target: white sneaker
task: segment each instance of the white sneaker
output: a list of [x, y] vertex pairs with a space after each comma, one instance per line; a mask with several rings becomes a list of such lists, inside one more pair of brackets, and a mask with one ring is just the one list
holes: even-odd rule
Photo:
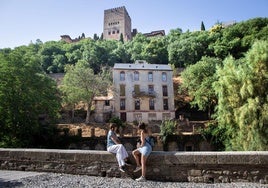
[[137, 166], [135, 170], [132, 172], [136, 172], [135, 173], [141, 170], [143, 168], [141, 166]]
[[141, 176], [141, 177], [134, 180], [139, 181], [141, 181], [139, 182], [146, 181], [145, 177]]
[[131, 166], [131, 164], [127, 162], [125, 162], [126, 167], [127, 166]]
[[119, 167], [119, 169], [121, 172], [125, 172], [125, 171], [124, 167]]

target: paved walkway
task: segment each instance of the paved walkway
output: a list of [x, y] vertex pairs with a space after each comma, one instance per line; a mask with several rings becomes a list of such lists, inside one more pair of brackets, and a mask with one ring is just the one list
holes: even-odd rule
[[179, 182], [161, 182], [155, 181], [137, 182], [132, 179], [128, 178], [123, 179], [117, 178], [111, 178], [80, 175], [61, 174], [42, 172], [15, 171], [0, 170], [0, 188], [12, 187], [13, 188], [38, 188], [42, 187], [57, 188], [74, 188], [72, 187], [81, 188], [89, 187], [96, 188], [112, 188], [116, 187], [121, 188], [153, 188], [157, 187], [170, 188], [217, 188], [264, 188], [268, 188], [268, 184], [250, 183], [245, 182], [229, 183], [203, 184], [201, 183]]
[[22, 178], [30, 177], [39, 175], [44, 174], [46, 173], [33, 172], [19, 171], [12, 171], [4, 170], [0, 170], [0, 182], [6, 182], [11, 181], [18, 180]]

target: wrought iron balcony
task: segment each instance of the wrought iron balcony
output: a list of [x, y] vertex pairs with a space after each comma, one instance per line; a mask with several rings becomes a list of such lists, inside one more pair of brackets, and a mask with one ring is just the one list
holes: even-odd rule
[[141, 97], [155, 98], [156, 96], [156, 92], [154, 91], [133, 91], [132, 94], [133, 98], [143, 98]]

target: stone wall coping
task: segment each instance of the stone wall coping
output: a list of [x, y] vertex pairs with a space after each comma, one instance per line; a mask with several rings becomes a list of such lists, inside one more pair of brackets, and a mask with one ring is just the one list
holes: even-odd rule
[[[168, 155], [175, 154], [180, 154], [185, 155], [183, 154], [192, 155], [196, 155], [194, 154], [203, 155], [228, 155], [257, 155], [255, 154], [262, 155], [268, 155], [268, 151], [153, 151], [152, 154], [170, 154]], [[17, 151], [44, 152], [52, 152], [71, 153], [91, 153], [96, 154], [94, 153], [103, 154], [108, 154], [110, 153], [106, 151], [96, 150], [79, 150], [71, 149], [73, 150], [59, 149], [49, 149], [29, 148], [0, 148], [0, 151]]]
[[58, 149], [43, 149], [27, 148], [0, 148], [0, 152], [3, 151], [12, 151], [29, 152], [36, 152], [53, 153], [72, 153], [74, 154], [78, 153], [93, 154], [110, 154], [110, 153], [106, 151], [94, 150], [74, 150]]
[[[220, 151], [216, 152], [212, 151], [193, 151], [195, 152], [189, 151], [153, 151], [152, 154], [159, 155], [209, 155], [207, 156], [212, 155], [268, 155], [268, 151]], [[83, 153], [102, 154], [110, 154], [110, 153], [106, 151], [96, 150], [78, 150], [72, 149], [74, 150], [58, 149], [48, 149], [28, 148], [0, 148], [0, 151], [16, 151], [35, 152], [46, 152], [65, 153]]]
[[[192, 152], [170, 151], [153, 151], [150, 155], [154, 157], [158, 156], [159, 160], [171, 161], [172, 164], [259, 164], [264, 164], [262, 165], [268, 164], [268, 151], [232, 151], [214, 152], [208, 151], [210, 152]], [[79, 155], [79, 154], [86, 155], [84, 154], [93, 155], [113, 155], [107, 151], [91, 150], [76, 150], [54, 149], [42, 149], [8, 148], [0, 148], [0, 153], [4, 154], [0, 157], [0, 158], [4, 158], [10, 155], [6, 153], [18, 152], [28, 153], [49, 153], [62, 154]], [[131, 155], [131, 151], [128, 151], [130, 155]]]
[[[257, 182], [268, 183], [268, 151], [244, 151], [202, 152], [168, 151], [153, 151], [150, 155], [147, 161], [147, 173], [148, 179], [166, 181], [199, 182], [207, 183], [228, 182]], [[0, 148], [0, 170], [7, 170], [40, 171], [73, 174], [79, 174], [95, 176], [120, 177], [127, 177], [136, 178], [140, 175], [133, 173], [135, 161], [131, 153], [133, 151], [128, 151], [130, 161], [133, 165], [128, 168], [126, 174], [119, 171], [115, 155], [106, 151], [94, 150], [75, 150], [57, 149], [13, 148]]]

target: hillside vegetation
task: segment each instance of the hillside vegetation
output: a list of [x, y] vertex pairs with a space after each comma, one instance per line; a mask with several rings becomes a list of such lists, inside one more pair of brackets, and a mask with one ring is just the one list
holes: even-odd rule
[[[55, 73], [62, 73], [69, 70], [77, 71], [84, 66], [91, 75], [99, 75], [98, 80], [105, 76], [107, 82], [112, 78], [107, 78], [107, 71], [116, 63], [132, 63], [136, 60], [141, 59], [153, 64], [170, 64], [174, 69], [175, 75], [180, 73], [175, 71], [179, 68], [185, 69], [181, 74], [182, 82], [175, 96], [176, 100], [181, 100], [181, 93], [189, 97], [191, 105], [203, 111], [207, 111], [209, 118], [214, 120], [207, 130], [206, 134], [214, 137], [225, 144], [225, 149], [232, 150], [267, 150], [268, 142], [267, 136], [268, 132], [268, 99], [267, 95], [268, 81], [267, 69], [268, 65], [268, 49], [267, 45], [268, 27], [268, 18], [255, 18], [226, 27], [219, 23], [207, 31], [183, 32], [179, 28], [171, 30], [166, 36], [147, 38], [141, 34], [137, 34], [132, 41], [124, 42], [109, 40], [94, 40], [86, 38], [76, 43], [68, 43], [61, 41], [49, 41], [44, 43], [40, 40], [25, 46], [20, 46], [14, 49], [6, 48], [0, 50], [0, 147], [33, 147], [45, 145], [57, 133], [53, 127], [59, 117], [61, 105], [66, 102], [66, 96], [71, 106], [80, 101], [79, 96], [71, 96], [56, 87], [55, 81], [49, 78], [46, 74]], [[178, 106], [182, 103], [175, 101]], [[67, 88], [68, 92], [74, 88]]]

